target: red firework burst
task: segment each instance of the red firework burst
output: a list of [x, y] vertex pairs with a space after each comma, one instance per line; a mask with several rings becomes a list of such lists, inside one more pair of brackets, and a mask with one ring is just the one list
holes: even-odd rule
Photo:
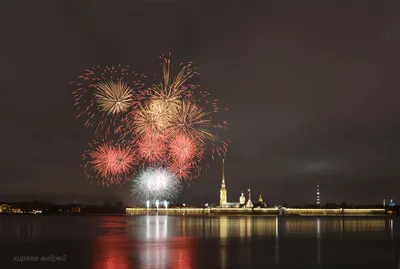
[[139, 156], [151, 164], [158, 163], [162, 162], [165, 158], [165, 155], [167, 150], [165, 136], [150, 133], [146, 133], [138, 142], [138, 152]]
[[189, 180], [191, 177], [192, 163], [188, 162], [190, 161], [184, 162], [174, 160], [168, 165], [168, 169], [173, 173], [181, 180]]
[[91, 178], [97, 178], [99, 183], [102, 185], [107, 185], [120, 184], [125, 182], [130, 174], [134, 171], [134, 165], [136, 164], [136, 160], [134, 150], [130, 147], [126, 147], [119, 145], [114, 145], [111, 143], [103, 143], [98, 145], [95, 149], [85, 152], [84, 159], [87, 161], [84, 167], [87, 175]]
[[176, 161], [180, 163], [188, 162], [193, 159], [196, 155], [197, 151], [197, 148], [195, 142], [191, 138], [187, 136], [182, 134], [179, 134], [171, 140], [169, 145], [170, 149], [170, 154], [172, 158]]

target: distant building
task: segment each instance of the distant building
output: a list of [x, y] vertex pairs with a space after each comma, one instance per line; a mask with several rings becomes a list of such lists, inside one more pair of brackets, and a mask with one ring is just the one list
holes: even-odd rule
[[[225, 208], [238, 208], [241, 206], [241, 202], [228, 202], [227, 199], [227, 190], [225, 181], [224, 170], [224, 160], [223, 158], [222, 169], [222, 180], [220, 192], [220, 207]], [[242, 198], [240, 198], [240, 201], [242, 201]]]
[[241, 195], [239, 199], [240, 205], [243, 206], [245, 205], [246, 201], [243, 191], [242, 191]]
[[224, 172], [224, 160], [223, 158], [222, 169], [222, 180], [220, 192], [220, 207], [225, 207], [227, 203], [227, 191], [225, 183]]
[[234, 202], [227, 202], [224, 206], [224, 207], [231, 208], [238, 208], [240, 207], [240, 203]]
[[20, 214], [25, 213], [19, 208], [12, 208], [11, 210], [10, 208], [10, 211], [7, 212], [18, 214]]
[[249, 198], [246, 204], [246, 208], [252, 208], [253, 206], [253, 204], [251, 200], [251, 191], [252, 190], [248, 189], [249, 194]]
[[72, 213], [80, 213], [81, 212], [81, 208], [79, 207], [73, 207], [71, 210]]
[[266, 208], [267, 206], [264, 202], [261, 194], [260, 193], [258, 201], [255, 205], [254, 203], [254, 207], [259, 208]]
[[36, 214], [42, 214], [43, 213], [42, 210], [33, 210], [29, 213]]
[[0, 207], [0, 213], [7, 212], [9, 211], [10, 207], [8, 204], [1, 204]]

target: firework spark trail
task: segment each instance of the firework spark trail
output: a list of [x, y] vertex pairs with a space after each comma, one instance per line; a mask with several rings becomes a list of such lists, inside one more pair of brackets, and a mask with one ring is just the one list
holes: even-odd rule
[[130, 147], [126, 147], [116, 144], [115, 146], [112, 142], [94, 143], [97, 144], [92, 150], [85, 151], [83, 158], [86, 162], [84, 166], [85, 171], [88, 177], [97, 180], [98, 185], [110, 185], [122, 183], [127, 180], [129, 175], [134, 172], [134, 165], [136, 164], [135, 151]]
[[178, 133], [183, 133], [189, 135], [192, 139], [197, 140], [202, 143], [204, 143], [208, 140], [215, 141], [218, 139], [211, 131], [212, 127], [213, 127], [211, 119], [207, 117], [210, 113], [205, 111], [200, 107], [190, 102], [184, 101], [178, 109], [174, 111], [176, 113], [173, 117], [174, 121], [169, 125], [171, 125], [170, 132], [174, 134]]
[[198, 74], [196, 73], [194, 68], [192, 68], [192, 62], [185, 66], [181, 63], [181, 69], [176, 76], [172, 79], [171, 70], [171, 60], [163, 55], [161, 55], [162, 66], [163, 74], [162, 82], [158, 85], [154, 85], [154, 94], [155, 98], [160, 98], [172, 103], [176, 100], [180, 99], [184, 95], [184, 91], [189, 87], [184, 85], [189, 79]]
[[74, 106], [77, 111], [77, 118], [81, 118], [85, 119], [84, 124], [86, 127], [95, 128], [95, 135], [100, 135], [107, 136], [114, 133], [120, 133], [129, 108], [130, 109], [137, 107], [141, 101], [145, 97], [143, 89], [145, 76], [136, 74], [135, 72], [130, 70], [129, 66], [124, 67], [119, 65], [116, 67], [106, 67], [102, 69], [98, 66], [86, 70], [84, 75], [78, 77], [78, 80], [72, 83], [77, 89], [72, 93], [75, 100]]
[[143, 202], [148, 201], [154, 202], [155, 200], [164, 201], [162, 200], [173, 201], [176, 199], [179, 194], [181, 190], [181, 186], [179, 182], [173, 173], [169, 172], [166, 168], [156, 167], [150, 167], [141, 171], [137, 177], [132, 180], [132, 195], [139, 198], [138, 199]]

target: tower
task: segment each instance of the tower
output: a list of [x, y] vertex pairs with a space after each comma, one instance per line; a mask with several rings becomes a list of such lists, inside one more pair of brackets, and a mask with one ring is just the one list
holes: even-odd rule
[[240, 205], [243, 206], [245, 205], [245, 199], [243, 191], [242, 191], [241, 195], [239, 199]]
[[223, 158], [222, 169], [222, 180], [220, 192], [220, 207], [224, 207], [226, 205], [227, 201], [227, 192], [225, 183], [224, 172], [224, 160]]
[[249, 194], [249, 198], [246, 205], [247, 208], [252, 208], [253, 206], [253, 204], [251, 200], [251, 191], [252, 190], [248, 189]]
[[320, 193], [319, 182], [317, 182], [316, 198], [317, 205], [319, 208], [320, 204]]

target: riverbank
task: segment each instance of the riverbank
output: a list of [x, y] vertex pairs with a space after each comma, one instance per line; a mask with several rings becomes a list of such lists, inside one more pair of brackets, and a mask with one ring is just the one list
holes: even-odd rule
[[143, 215], [147, 214], [172, 215], [222, 215], [226, 214], [233, 215], [270, 215], [275, 216], [279, 215], [296, 216], [380, 216], [385, 216], [385, 209], [324, 209], [320, 208], [316, 209], [310, 208], [311, 209], [301, 208], [157, 208], [126, 208], [126, 215]]

